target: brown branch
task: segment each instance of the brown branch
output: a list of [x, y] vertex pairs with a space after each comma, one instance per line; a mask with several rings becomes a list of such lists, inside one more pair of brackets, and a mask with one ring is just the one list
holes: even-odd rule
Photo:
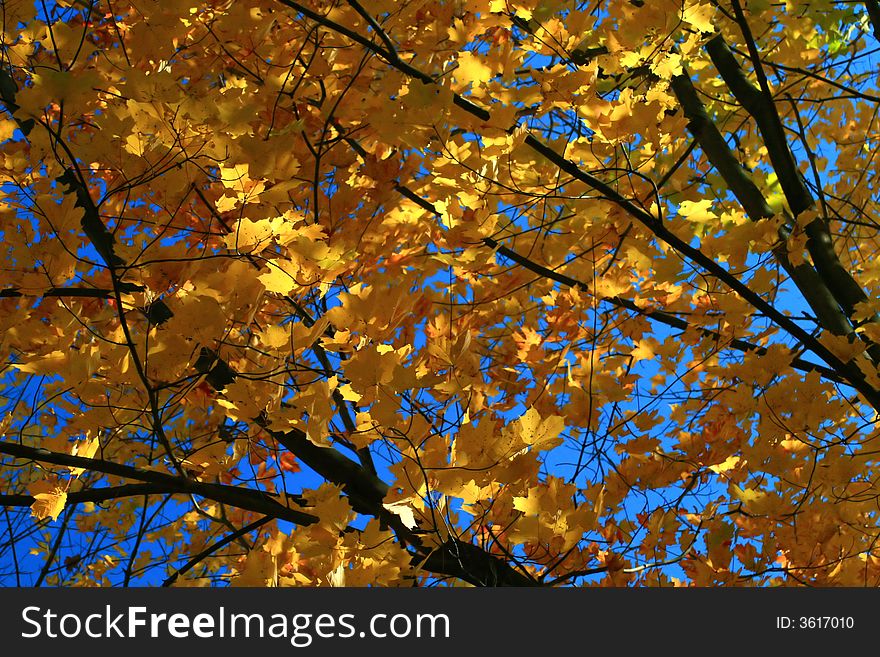
[[[425, 547], [418, 534], [404, 527], [396, 515], [383, 508], [382, 501], [387, 485], [370, 475], [360, 466], [332, 449], [312, 445], [302, 432], [294, 431], [286, 435], [275, 433], [276, 438], [289, 443], [291, 451], [331, 482], [343, 485], [353, 507], [378, 518], [402, 534], [415, 551], [411, 557], [413, 565], [437, 574], [453, 576], [478, 586], [534, 586], [536, 582], [513, 569], [502, 560], [473, 546], [451, 539], [439, 547]], [[193, 494], [225, 504], [304, 526], [318, 523], [318, 517], [284, 506], [264, 492], [224, 485], [203, 483], [154, 471], [148, 471], [104, 460], [81, 457], [12, 443], [0, 442], [0, 453], [24, 459], [89, 470], [141, 481], [151, 485], [148, 489], [127, 485], [69, 494], [70, 501], [94, 501], [122, 495], [162, 492], [170, 494]], [[0, 498], [0, 503], [10, 506], [28, 506], [33, 503], [33, 497], [25, 495], [5, 495]]]
[[0, 441], [0, 453], [18, 458], [68, 467], [82, 468], [92, 472], [97, 472], [162, 486], [169, 492], [196, 495], [235, 507], [256, 512], [292, 522], [299, 525], [310, 525], [319, 521], [317, 517], [283, 505], [264, 492], [219, 484], [201, 482], [156, 471], [138, 469], [134, 467], [100, 459], [95, 459], [55, 452], [40, 448]]
[[707, 113], [697, 94], [688, 72], [684, 70], [682, 74], [672, 78], [671, 86], [689, 122], [688, 127], [711, 163], [719, 172], [751, 220], [756, 221], [774, 216], [774, 213], [747, 171], [734, 156], [726, 141]]
[[346, 0], [349, 5], [362, 17], [380, 38], [385, 46], [387, 52], [397, 60], [399, 59], [395, 46], [387, 34], [370, 14], [355, 0]]
[[[813, 198], [806, 186], [785, 137], [784, 130], [771, 96], [760, 89], [753, 86], [746, 76], [723, 37], [720, 33], [706, 43], [706, 50], [731, 92], [737, 100], [755, 120], [767, 149], [773, 167], [790, 208], [796, 216], [813, 206]], [[756, 66], [760, 69], [760, 60]]]
[[537, 586], [538, 582], [511, 567], [505, 560], [491, 554], [476, 546], [451, 538], [438, 547], [426, 546], [417, 531], [408, 528], [401, 522], [399, 517], [385, 509], [382, 503], [389, 486], [359, 464], [341, 454], [335, 449], [316, 445], [309, 440], [303, 431], [295, 429], [285, 433], [270, 431], [271, 435], [306, 465], [330, 482], [341, 486], [354, 511], [375, 517], [394, 530], [400, 540], [413, 548], [412, 561], [413, 567], [425, 569], [436, 574], [444, 574], [462, 579], [476, 586]]
[[331, 447], [322, 447], [311, 442], [301, 429], [293, 429], [286, 432], [272, 431], [267, 429], [274, 439], [309, 467], [330, 482], [343, 487], [343, 492], [348, 496], [355, 511], [376, 516], [382, 516], [382, 502], [388, 490], [388, 485], [361, 465], [345, 456]]

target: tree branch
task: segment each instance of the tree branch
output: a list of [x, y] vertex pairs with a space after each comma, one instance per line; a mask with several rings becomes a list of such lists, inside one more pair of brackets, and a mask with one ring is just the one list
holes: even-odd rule
[[[169, 485], [154, 483], [143, 483], [139, 484], [127, 484], [96, 488], [73, 492], [67, 494], [67, 504], [90, 502], [101, 503], [125, 497], [155, 494], [184, 494]], [[36, 497], [26, 494], [0, 494], [0, 506], [13, 507], [29, 507], [36, 501]]]
[[[756, 221], [770, 217], [774, 214], [752, 178], [735, 157], [717, 127], [710, 118], [698, 96], [687, 70], [672, 79], [671, 86], [689, 121], [688, 128], [698, 141], [703, 152], [728, 185], [751, 220]], [[786, 246], [788, 233], [783, 231], [780, 236], [783, 240], [772, 250], [775, 258], [791, 277], [816, 315], [820, 325], [837, 335], [850, 335], [852, 327], [848, 319], [841, 311], [834, 296], [809, 263], [803, 262], [795, 266], [790, 263]]]
[[50, 451], [43, 448], [30, 447], [14, 443], [0, 442], [0, 453], [18, 458], [70, 467], [82, 468], [86, 470], [135, 480], [164, 487], [166, 492], [173, 493], [193, 494], [235, 507], [275, 517], [300, 525], [314, 524], [319, 520], [316, 516], [292, 509], [279, 503], [268, 494], [260, 491], [219, 484], [207, 483], [150, 470], [143, 470], [126, 465], [100, 459], [94, 459]]

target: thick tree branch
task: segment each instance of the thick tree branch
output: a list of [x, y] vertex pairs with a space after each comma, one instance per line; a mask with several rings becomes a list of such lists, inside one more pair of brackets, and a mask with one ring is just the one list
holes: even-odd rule
[[708, 41], [706, 45], [707, 52], [733, 95], [755, 120], [767, 149], [773, 167], [777, 174], [780, 184], [790, 208], [796, 216], [813, 206], [813, 199], [797, 167], [796, 162], [785, 137], [784, 130], [771, 96], [751, 84], [720, 33]]
[[[673, 78], [671, 86], [689, 122], [688, 127], [711, 163], [723, 178], [751, 220], [756, 221], [770, 217], [774, 214], [752, 178], [735, 157], [717, 127], [710, 118], [698, 96], [686, 69], [682, 74]], [[772, 250], [776, 259], [791, 277], [815, 313], [821, 326], [838, 335], [850, 335], [852, 327], [848, 319], [841, 311], [834, 296], [813, 268], [806, 262], [793, 266], [789, 259], [786, 246], [788, 235], [783, 228], [782, 241]]]
[[865, 0], [865, 4], [875, 39], [880, 40], [880, 2], [877, 0]]
[[[747, 78], [726, 42], [720, 34], [707, 41], [706, 48], [713, 62], [734, 96], [755, 120], [765, 143], [771, 162], [789, 206], [795, 217], [815, 207], [815, 202], [804, 181], [785, 137], [783, 126], [769, 92], [755, 88]], [[866, 293], [841, 263], [835, 251], [828, 224], [822, 217], [817, 217], [808, 223], [805, 229], [808, 238], [807, 246], [817, 271], [822, 280], [848, 318], [852, 317], [856, 304], [867, 301]], [[737, 15], [747, 39], [751, 36], [742, 13], [738, 10]], [[761, 68], [760, 62], [753, 53], [753, 62], [757, 70]], [[749, 40], [749, 51], [755, 53], [754, 41]], [[844, 335], [853, 333], [851, 325]]]
[[774, 213], [748, 172], [735, 157], [724, 138], [709, 116], [699, 98], [686, 69], [682, 74], [672, 78], [671, 86], [689, 122], [688, 127], [711, 163], [721, 175], [751, 220], [756, 221], [771, 217]]
[[318, 522], [318, 517], [282, 505], [268, 494], [260, 491], [218, 484], [207, 483], [154, 471], [141, 469], [126, 465], [100, 459], [86, 458], [8, 442], [0, 442], [0, 453], [19, 458], [38, 462], [70, 467], [74, 467], [165, 487], [166, 492], [170, 492], [196, 495], [235, 507], [268, 515], [300, 525], [309, 525]]
[[345, 493], [349, 498], [353, 509], [358, 512], [378, 516], [382, 515], [379, 510], [388, 489], [387, 484], [356, 462], [348, 458], [335, 449], [316, 445], [310, 441], [301, 429], [293, 429], [287, 432], [269, 431], [273, 438], [286, 448], [305, 464], [331, 483], [342, 486]]
[[17, 288], [9, 288], [0, 290], [0, 298], [18, 298], [27, 296], [42, 297], [94, 298], [105, 299], [109, 299], [113, 297], [113, 290], [108, 289], [81, 287], [53, 287], [43, 291], [32, 293], [23, 291]]
[[[126, 497], [155, 494], [181, 494], [173, 486], [155, 483], [142, 483], [140, 484], [125, 484], [117, 486], [113, 486], [94, 488], [68, 493], [66, 500], [68, 504], [89, 502], [101, 503]], [[35, 502], [36, 498], [27, 494], [0, 494], [0, 505], [9, 507], [16, 506], [29, 507]]]
[[418, 533], [404, 526], [399, 517], [384, 508], [383, 501], [388, 489], [388, 485], [361, 465], [341, 454], [333, 448], [318, 446], [311, 442], [301, 430], [295, 429], [285, 433], [272, 431], [271, 435], [306, 465], [330, 482], [341, 485], [354, 511], [375, 517], [394, 529], [398, 536], [415, 551], [411, 560], [415, 567], [425, 569], [436, 574], [444, 574], [462, 579], [476, 586], [536, 586], [537, 582], [511, 567], [506, 561], [476, 546], [451, 538], [438, 547], [426, 546]]
[[[396, 515], [384, 509], [382, 502], [387, 485], [371, 475], [359, 465], [332, 449], [312, 445], [302, 432], [294, 431], [286, 435], [275, 433], [277, 439], [288, 443], [290, 450], [329, 481], [342, 485], [354, 509], [393, 525], [396, 531], [402, 532], [413, 549], [412, 565], [437, 574], [457, 577], [477, 586], [532, 586], [537, 584], [497, 557], [479, 548], [451, 539], [438, 548], [426, 547], [418, 535], [404, 527]], [[304, 526], [317, 523], [320, 518], [282, 505], [263, 492], [224, 485], [204, 483], [153, 471], [148, 471], [104, 460], [80, 457], [12, 443], [0, 442], [0, 453], [24, 459], [64, 466], [76, 467], [144, 482], [71, 493], [68, 497], [69, 502], [104, 501], [118, 497], [151, 493], [192, 494], [219, 502]], [[0, 505], [13, 506], [30, 506], [35, 499], [28, 495], [2, 495]]]

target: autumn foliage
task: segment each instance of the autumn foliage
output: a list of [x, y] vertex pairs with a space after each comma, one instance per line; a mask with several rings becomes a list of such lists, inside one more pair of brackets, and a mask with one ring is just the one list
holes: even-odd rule
[[6, 0], [0, 61], [0, 349], [0, 584], [98, 586], [139, 584], [284, 586], [859, 585], [880, 584], [880, 260], [878, 188], [880, 4], [869, 2], [733, 0], [247, 0], [108, 2]]

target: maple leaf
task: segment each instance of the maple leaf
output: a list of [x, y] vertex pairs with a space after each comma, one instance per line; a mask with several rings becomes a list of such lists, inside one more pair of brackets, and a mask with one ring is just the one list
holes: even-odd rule
[[56, 520], [63, 510], [66, 504], [67, 498], [67, 493], [57, 482], [45, 480], [41, 480], [29, 485], [28, 491], [36, 499], [31, 506], [31, 512], [33, 517], [37, 520], [42, 520], [50, 517], [52, 521]]
[[564, 418], [557, 416], [552, 416], [542, 419], [537, 410], [530, 408], [519, 420], [520, 437], [525, 444], [540, 449], [549, 449], [563, 442], [558, 436], [564, 429]]
[[[84, 458], [94, 458], [100, 446], [100, 442], [98, 437], [94, 437], [74, 444], [71, 450], [72, 455]], [[69, 467], [73, 477], [77, 477], [83, 473], [86, 469], [77, 467]]]
[[397, 502], [383, 504], [383, 507], [390, 512], [398, 516], [403, 524], [409, 529], [413, 529], [418, 526], [413, 510], [408, 501], [402, 500]]
[[683, 19], [687, 22], [695, 29], [704, 33], [710, 33], [715, 31], [712, 19], [716, 9], [710, 4], [705, 4], [690, 2], [685, 5], [683, 12]]
[[484, 63], [482, 59], [474, 53], [466, 51], [459, 54], [457, 61], [458, 65], [455, 72], [456, 78], [465, 83], [469, 82], [474, 84], [475, 86], [489, 81], [493, 74], [492, 69]]

